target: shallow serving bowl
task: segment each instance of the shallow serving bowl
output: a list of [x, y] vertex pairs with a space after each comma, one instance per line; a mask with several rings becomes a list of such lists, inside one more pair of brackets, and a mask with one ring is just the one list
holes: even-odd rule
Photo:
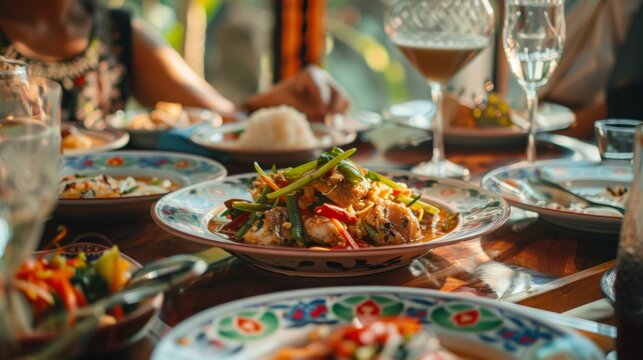
[[[160, 293], [153, 297], [140, 303], [137, 309], [127, 315], [122, 319], [113, 324], [102, 324], [90, 335], [86, 344], [78, 343], [72, 345], [82, 348], [67, 349], [67, 353], [96, 353], [110, 351], [132, 343], [144, 336], [160, 310], [164, 294]], [[103, 245], [90, 243], [77, 243], [47, 251], [36, 252], [32, 256], [43, 256], [51, 259], [57, 252], [68, 258], [75, 258], [83, 251], [89, 261], [94, 261], [111, 248]], [[59, 332], [42, 332], [19, 338], [19, 344], [26, 353], [33, 352], [45, 345], [55, 340], [63, 334]], [[130, 272], [141, 268], [140, 264], [126, 255], [120, 254], [130, 265]]]
[[429, 178], [402, 172], [387, 174], [396, 181], [405, 183], [423, 196], [423, 200], [460, 214], [458, 224], [453, 231], [435, 240], [401, 245], [364, 248], [356, 250], [341, 250], [323, 251], [300, 248], [252, 245], [232, 240], [225, 235], [212, 231], [208, 228], [211, 219], [223, 210], [224, 201], [232, 198], [249, 199], [248, 188], [257, 174], [246, 174], [229, 177], [221, 181], [210, 181], [185, 188], [162, 197], [152, 209], [152, 217], [160, 227], [182, 238], [222, 248], [260, 268], [290, 275], [318, 277], [337, 277], [356, 276], [386, 271], [407, 265], [414, 259], [427, 253], [430, 249], [488, 234], [502, 225], [508, 218], [510, 206], [502, 199], [476, 186], [459, 181]]
[[270, 355], [284, 346], [301, 345], [315, 327], [324, 324], [332, 326], [347, 324], [355, 318], [368, 315], [413, 317], [419, 320], [423, 327], [435, 333], [441, 344], [449, 350], [468, 359], [517, 359], [550, 360], [557, 359], [584, 360], [603, 359], [604, 355], [591, 341], [570, 330], [550, 323], [545, 312], [504, 302], [423, 289], [400, 287], [379, 287], [357, 286], [298, 290], [259, 296], [228, 303], [202, 312], [181, 323], [162, 339], [152, 355], [152, 360], [186, 359], [271, 359]]
[[[170, 180], [181, 187], [188, 186], [203, 181], [222, 178], [227, 174], [225, 167], [216, 161], [198, 156], [170, 152], [130, 151], [119, 151], [94, 154], [63, 156], [61, 176], [76, 174], [93, 175], [104, 174], [110, 176], [157, 177]], [[93, 220], [122, 218], [134, 215], [145, 215], [149, 213], [150, 206], [164, 194], [113, 198], [59, 199], [55, 212], [55, 216], [70, 218], [92, 218]]]

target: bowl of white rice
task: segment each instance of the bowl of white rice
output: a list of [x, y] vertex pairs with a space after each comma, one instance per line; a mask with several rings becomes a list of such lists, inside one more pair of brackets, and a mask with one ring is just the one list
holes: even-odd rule
[[346, 131], [334, 129], [322, 124], [310, 124], [305, 115], [291, 107], [283, 105], [278, 107], [265, 108], [255, 111], [246, 121], [237, 123], [227, 124], [217, 128], [202, 128], [192, 133], [191, 140], [195, 143], [204, 147], [230, 154], [233, 159], [242, 162], [274, 163], [278, 165], [287, 165], [309, 160], [316, 158], [323, 151], [332, 147], [345, 145], [355, 140], [356, 135], [355, 131]]

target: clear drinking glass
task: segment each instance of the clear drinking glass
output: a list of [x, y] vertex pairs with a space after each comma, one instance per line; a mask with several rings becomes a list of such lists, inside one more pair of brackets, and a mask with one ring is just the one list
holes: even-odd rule
[[16, 298], [12, 292], [12, 281], [15, 270], [30, 252], [35, 250], [43, 225], [55, 203], [59, 176], [60, 130], [60, 102], [61, 90], [59, 85], [49, 80], [28, 77], [24, 64], [10, 61], [0, 58], [0, 345], [24, 329], [24, 320], [17, 316], [12, 299]]
[[563, 51], [565, 39], [565, 33], [564, 0], [505, 0], [505, 18], [503, 30], [503, 44], [506, 56], [512, 73], [526, 92], [529, 124], [528, 131], [527, 162], [532, 162], [536, 160], [535, 134], [537, 129], [535, 119], [538, 106], [537, 89], [545, 85], [556, 68]]
[[409, 61], [428, 81], [431, 91], [432, 99], [436, 105], [437, 109], [432, 127], [433, 137], [433, 153], [430, 161], [420, 164], [411, 170], [415, 173], [440, 177], [469, 178], [469, 170], [446, 159], [444, 154], [443, 135], [444, 122], [443, 113], [442, 87], [463, 67], [481, 51], [489, 45], [494, 29], [494, 19], [493, 10], [488, 0], [397, 0], [390, 9], [385, 24], [386, 32], [393, 43], [399, 48]]

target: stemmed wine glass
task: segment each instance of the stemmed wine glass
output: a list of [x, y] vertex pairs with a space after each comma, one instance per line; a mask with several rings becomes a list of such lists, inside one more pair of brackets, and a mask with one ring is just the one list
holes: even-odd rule
[[432, 127], [433, 137], [433, 153], [430, 161], [418, 165], [411, 170], [417, 174], [468, 179], [470, 170], [446, 160], [444, 153], [443, 134], [444, 123], [443, 112], [442, 87], [462, 68], [489, 44], [494, 30], [494, 17], [493, 10], [488, 0], [398, 0], [391, 7], [385, 23], [385, 31], [393, 43], [399, 48], [409, 61], [426, 79], [430, 85], [432, 99], [437, 109]]
[[13, 273], [29, 253], [35, 250], [44, 223], [55, 203], [59, 173], [60, 133], [60, 100], [61, 90], [59, 85], [49, 80], [38, 78], [28, 78], [25, 64], [0, 57], [0, 358], [7, 354], [12, 338], [22, 331], [26, 331], [24, 319], [19, 316], [15, 301], [20, 300], [13, 288]]
[[537, 89], [545, 85], [556, 68], [563, 52], [565, 35], [564, 0], [505, 0], [505, 19], [503, 31], [503, 46], [512, 73], [526, 92], [529, 124], [528, 131], [527, 162], [532, 162], [536, 160], [535, 134], [538, 126], [535, 121], [538, 104]]

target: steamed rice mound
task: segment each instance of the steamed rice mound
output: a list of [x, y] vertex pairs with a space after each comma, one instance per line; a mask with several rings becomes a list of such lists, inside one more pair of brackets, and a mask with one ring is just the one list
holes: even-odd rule
[[247, 121], [245, 130], [240, 136], [237, 141], [238, 146], [245, 148], [260, 149], [292, 149], [307, 148], [317, 145], [317, 139], [313, 133], [305, 115], [291, 107], [283, 105], [281, 106], [261, 109], [254, 112]]

